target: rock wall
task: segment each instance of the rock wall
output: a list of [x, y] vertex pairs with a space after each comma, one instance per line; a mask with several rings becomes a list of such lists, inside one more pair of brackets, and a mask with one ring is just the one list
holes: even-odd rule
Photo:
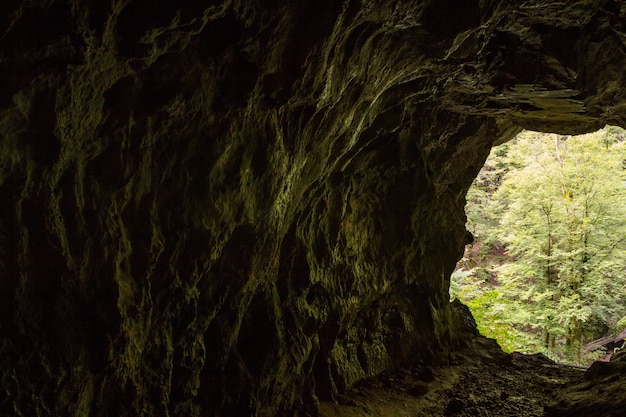
[[626, 126], [626, 10], [622, 2], [610, 0], [548, 1], [446, 0], [196, 1], [192, 2], [132, 0], [107, 1], [39, 0], [27, 2], [3, 1], [0, 23], [0, 414], [34, 416], [270, 416], [315, 413], [318, 398], [331, 399], [358, 380], [410, 361], [444, 361], [458, 340], [448, 300], [448, 278], [469, 237], [464, 229], [464, 195], [493, 144], [510, 138], [522, 128], [578, 134], [609, 124]]

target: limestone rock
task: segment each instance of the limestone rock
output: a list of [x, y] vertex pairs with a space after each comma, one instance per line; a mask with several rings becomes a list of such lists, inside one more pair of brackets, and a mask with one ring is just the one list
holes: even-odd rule
[[448, 305], [449, 276], [469, 237], [464, 228], [464, 196], [493, 144], [509, 139], [522, 128], [567, 133], [587, 132], [608, 124], [626, 126], [625, 6], [613, 0], [563, 2], [450, 0], [196, 1], [192, 2], [132, 0], [112, 1], [3, 1], [0, 18], [0, 415], [66, 416], [270, 416], [314, 413], [318, 398], [332, 399], [360, 379], [414, 360], [445, 362], [465, 328]]

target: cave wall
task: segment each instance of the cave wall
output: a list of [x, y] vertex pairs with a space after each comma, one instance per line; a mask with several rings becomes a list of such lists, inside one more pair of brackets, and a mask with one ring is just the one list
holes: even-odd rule
[[575, 134], [612, 124], [625, 126], [626, 7], [614, 0], [512, 2], [491, 0], [373, 1], [196, 1], [192, 2], [131, 0], [109, 1], [3, 1], [0, 23], [0, 415], [57, 416], [225, 416], [314, 414], [318, 398], [331, 399], [358, 380], [411, 361], [444, 361], [457, 343], [456, 322], [448, 303], [449, 276], [470, 237], [465, 230], [464, 195], [493, 144], [509, 139], [522, 128]]

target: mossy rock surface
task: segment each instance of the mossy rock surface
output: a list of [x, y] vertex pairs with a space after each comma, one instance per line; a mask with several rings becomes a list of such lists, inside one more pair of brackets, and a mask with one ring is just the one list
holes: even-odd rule
[[0, 12], [0, 293], [0, 415], [161, 416], [269, 416], [314, 413], [320, 398], [333, 399], [363, 378], [413, 362], [445, 363], [459, 342], [459, 326], [448, 304], [449, 276], [466, 243], [464, 196], [493, 144], [507, 140], [523, 128], [576, 134], [608, 124], [625, 126], [624, 6], [614, 1], [576, 1], [564, 8], [550, 2], [458, 1], [193, 2], [132, 0], [109, 2], [47, 1], [6, 3]]

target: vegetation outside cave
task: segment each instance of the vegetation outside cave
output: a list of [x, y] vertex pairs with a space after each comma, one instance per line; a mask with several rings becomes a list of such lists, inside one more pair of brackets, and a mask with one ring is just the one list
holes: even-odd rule
[[618, 334], [626, 329], [626, 130], [608, 126], [598, 132], [577, 136], [566, 136], [525, 131], [513, 140], [494, 148], [467, 195], [467, 227], [476, 240], [466, 247], [465, 254], [452, 276], [451, 296], [460, 299], [470, 307], [483, 335], [496, 339], [506, 352], [542, 353], [557, 361], [578, 365], [587, 365], [610, 352], [589, 349], [590, 342], [603, 337]]

